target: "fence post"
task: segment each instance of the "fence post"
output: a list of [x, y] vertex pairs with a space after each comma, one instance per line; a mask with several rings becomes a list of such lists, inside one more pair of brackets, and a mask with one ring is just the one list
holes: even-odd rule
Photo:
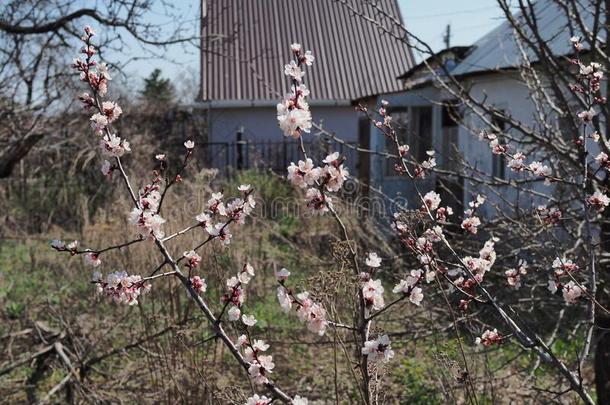
[[237, 160], [236, 165], [238, 170], [242, 170], [244, 167], [243, 147], [243, 143], [244, 143], [242, 139], [243, 137], [244, 127], [240, 126], [237, 131], [236, 136], [237, 158]]

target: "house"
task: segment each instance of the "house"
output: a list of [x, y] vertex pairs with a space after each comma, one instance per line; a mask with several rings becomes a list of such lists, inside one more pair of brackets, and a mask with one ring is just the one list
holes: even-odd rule
[[[518, 201], [523, 206], [531, 206], [540, 202], [527, 193], [518, 194], [514, 187], [497, 186], [501, 192], [495, 195], [479, 184], [467, 181], [463, 177], [443, 174], [456, 171], [460, 158], [481, 173], [501, 182], [520, 176], [508, 170], [504, 156], [492, 154], [488, 144], [478, 139], [478, 131], [488, 127], [479, 117], [466, 108], [462, 110], [452, 95], [439, 84], [439, 78], [448, 82], [439, 68], [443, 63], [451, 75], [467, 88], [475, 99], [484, 100], [498, 109], [506, 111], [517, 121], [534, 124], [532, 111], [535, 111], [529, 89], [523, 81], [518, 67], [523, 63], [522, 52], [526, 52], [531, 62], [536, 63], [536, 56], [528, 50], [520, 49], [515, 40], [513, 29], [507, 21], [486, 34], [471, 46], [446, 49], [434, 55], [400, 76], [404, 81], [404, 90], [378, 95], [369, 107], [379, 109], [382, 99], [389, 102], [389, 110], [396, 122], [404, 124], [400, 134], [403, 142], [411, 146], [410, 152], [415, 159], [423, 162], [427, 150], [434, 149], [440, 174], [431, 176], [419, 183], [423, 191], [436, 190], [447, 203], [458, 213], [463, 212], [463, 207], [479, 192], [487, 194], [491, 204], [485, 204], [483, 210], [495, 205]], [[568, 56], [574, 52], [569, 39], [578, 32], [565, 29], [568, 25], [564, 12], [557, 3], [550, 0], [538, 0], [533, 8], [542, 37], [554, 54]], [[370, 155], [369, 162], [371, 169], [371, 183], [376, 185], [387, 195], [411, 206], [421, 204], [411, 181], [395, 173], [392, 163], [377, 155]], [[378, 151], [386, 151], [386, 139], [371, 125], [370, 147]], [[506, 132], [512, 131], [507, 122], [494, 122]], [[530, 186], [543, 188], [542, 181]], [[585, 18], [591, 16], [584, 12]]]
[[[207, 163], [215, 167], [249, 167], [258, 164], [283, 170], [300, 155], [296, 143], [290, 139], [284, 139], [277, 125], [276, 106], [287, 90], [288, 82], [282, 68], [291, 58], [290, 43], [300, 42], [305, 49], [311, 50], [316, 58], [313, 66], [306, 69], [306, 83], [311, 92], [309, 101], [314, 121], [351, 144], [358, 142], [359, 126], [363, 124], [351, 101], [402, 89], [401, 81], [396, 77], [413, 67], [413, 56], [410, 48], [380, 33], [379, 28], [357, 15], [348, 7], [335, 0], [202, 0], [201, 74], [200, 93], [195, 107], [207, 122], [207, 139], [203, 141]], [[305, 141], [322, 154], [325, 148], [337, 150], [348, 156], [347, 163], [354, 174], [357, 170], [358, 153], [341, 145], [313, 145], [318, 138], [306, 134]], [[396, 0], [380, 0], [375, 3], [388, 14], [380, 20], [385, 24], [391, 24], [391, 18], [402, 19]], [[378, 11], [372, 6], [354, 0], [352, 6], [360, 13], [378, 17]]]

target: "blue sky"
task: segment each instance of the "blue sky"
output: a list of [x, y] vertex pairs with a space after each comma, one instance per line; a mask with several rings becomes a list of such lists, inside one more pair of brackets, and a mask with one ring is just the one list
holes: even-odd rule
[[[405, 23], [412, 32], [431, 45], [435, 51], [444, 48], [443, 38], [447, 24], [451, 24], [451, 45], [467, 45], [472, 43], [501, 22], [502, 14], [495, 0], [398, 0]], [[197, 80], [199, 58], [198, 49], [192, 45], [175, 45], [163, 50], [155, 50], [156, 54], [163, 55], [170, 60], [153, 57], [136, 66], [128, 66], [127, 71], [139, 77], [145, 77], [155, 68], [162, 69], [163, 75], [175, 81], [178, 88], [190, 88]], [[197, 35], [198, 31], [199, 0], [180, 0], [174, 2], [175, 12], [181, 15], [180, 25], [185, 28], [185, 34]], [[165, 10], [159, 9], [150, 13], [151, 22], [166, 27], [175, 27], [175, 21], [167, 18]], [[129, 49], [123, 49], [120, 53], [134, 55], [142, 52], [139, 45], [133, 41]]]

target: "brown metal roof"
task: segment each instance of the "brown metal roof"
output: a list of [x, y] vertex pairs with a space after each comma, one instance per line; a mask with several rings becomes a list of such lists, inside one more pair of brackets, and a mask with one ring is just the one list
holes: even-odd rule
[[[311, 50], [316, 58], [313, 67], [307, 67], [305, 79], [314, 100], [353, 100], [376, 94], [401, 90], [401, 84], [397, 77], [414, 66], [413, 54], [407, 46], [380, 32], [378, 27], [353, 13], [349, 8], [334, 0], [208, 0], [202, 2], [206, 10], [202, 26], [201, 100], [275, 100], [287, 90], [287, 80], [283, 73], [283, 65], [292, 58], [289, 47], [292, 42], [300, 42], [305, 50]], [[351, 0], [355, 9], [389, 27], [391, 21], [360, 0]], [[390, 15], [401, 18], [396, 0], [379, 0], [378, 4]]]

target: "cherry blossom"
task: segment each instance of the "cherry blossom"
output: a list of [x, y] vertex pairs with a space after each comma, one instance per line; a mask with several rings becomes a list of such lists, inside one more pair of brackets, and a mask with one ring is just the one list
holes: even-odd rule
[[183, 253], [183, 256], [188, 260], [187, 265], [189, 268], [193, 269], [199, 266], [199, 265], [201, 261], [201, 256], [197, 254], [194, 250], [190, 250], [192, 251], [187, 251]]
[[130, 144], [126, 140], [122, 139], [115, 134], [105, 134], [100, 141], [100, 147], [103, 153], [109, 156], [116, 157], [120, 157], [124, 155], [124, 153], [131, 151]]
[[301, 53], [301, 49], [299, 44], [292, 44], [291, 49], [297, 58], [298, 62], [293, 60], [289, 64], [285, 65], [285, 74], [291, 78], [292, 84], [291, 92], [286, 95], [281, 103], [277, 104], [277, 115], [278, 123], [285, 136], [290, 136], [295, 138], [299, 138], [302, 132], [310, 132], [312, 125], [312, 119], [308, 104], [304, 98], [310, 93], [305, 86], [299, 83], [302, 81], [305, 73], [301, 68], [301, 64], [311, 65], [314, 59], [311, 52], [307, 51], [303, 56]]
[[384, 288], [382, 285], [381, 280], [370, 280], [365, 282], [362, 288], [363, 298], [365, 299], [367, 306], [370, 306], [373, 310], [378, 310], [382, 309], [385, 305], [383, 296]]
[[249, 397], [245, 405], [266, 405], [270, 404], [272, 400], [266, 397], [267, 396], [262, 396], [262, 397], [257, 394], [252, 395], [254, 396]]
[[513, 288], [518, 289], [521, 287], [521, 276], [527, 274], [527, 262], [524, 260], [520, 260], [517, 268], [513, 269], [506, 270], [505, 273], [507, 280], [508, 285]]
[[104, 160], [101, 167], [101, 171], [104, 176], [111, 176], [112, 172], [114, 171], [114, 167], [113, 166], [108, 160]]
[[423, 198], [423, 200], [425, 204], [430, 211], [432, 211], [436, 210], [439, 206], [441, 202], [441, 198], [439, 194], [433, 191], [429, 191]]
[[322, 336], [325, 333], [327, 324], [326, 311], [323, 307], [311, 300], [307, 292], [303, 292], [297, 295], [297, 298], [300, 305], [297, 310], [297, 314], [300, 320], [307, 323], [307, 326], [309, 330]]
[[552, 266], [554, 270], [555, 275], [559, 277], [572, 272], [578, 271], [579, 267], [574, 263], [570, 260], [565, 258], [556, 258], [553, 262]]
[[299, 65], [293, 60], [294, 61], [290, 61], [290, 63], [285, 65], [285, 67], [284, 72], [286, 76], [288, 76], [297, 81], [301, 81], [303, 77], [306, 74], [301, 69]]
[[247, 326], [254, 326], [257, 322], [256, 318], [252, 315], [244, 315], [246, 314], [242, 315], [242, 322]]
[[200, 277], [199, 276], [195, 276], [190, 279], [190, 281], [192, 286], [195, 291], [199, 294], [205, 293], [207, 289], [207, 285], [204, 280]]
[[304, 161], [300, 160], [296, 166], [293, 162], [288, 168], [288, 174], [287, 179], [294, 185], [301, 188], [305, 188], [308, 186], [314, 185], [316, 181], [320, 178], [322, 169], [318, 167], [315, 167], [313, 162], [311, 158], [308, 158]]
[[236, 321], [240, 318], [241, 312], [241, 310], [236, 306], [231, 306], [231, 308], [227, 311], [229, 321]]
[[94, 279], [98, 286], [98, 291], [105, 294], [113, 299], [116, 303], [125, 303], [131, 305], [137, 305], [139, 296], [143, 293], [150, 291], [150, 284], [143, 282], [141, 276], [137, 275], [130, 275], [123, 271], [109, 273], [104, 281], [102, 278], [100, 273], [97, 274]]
[[107, 119], [107, 123], [111, 123], [117, 119], [122, 114], [122, 110], [120, 106], [119, 107], [117, 103], [110, 101], [104, 101], [102, 104], [102, 110], [104, 114]]
[[587, 289], [581, 285], [577, 285], [574, 281], [570, 281], [562, 287], [562, 291], [563, 297], [566, 302], [570, 304], [574, 304], [578, 301], [580, 297], [584, 295]]
[[484, 331], [481, 337], [477, 337], [475, 341], [476, 345], [490, 346], [494, 344], [498, 344], [502, 342], [502, 336], [498, 333], [497, 328], [493, 330], [488, 330]]
[[283, 268], [278, 271], [275, 272], [275, 276], [278, 281], [283, 281], [287, 280], [291, 273], [285, 268]]
[[507, 165], [512, 171], [519, 172], [523, 171], [526, 167], [525, 162], [526, 157], [523, 153], [519, 152], [518, 151], [509, 161]]
[[332, 200], [327, 196], [322, 193], [318, 189], [314, 188], [309, 188], [306, 193], [307, 206], [312, 213], [317, 214], [323, 214], [329, 211], [329, 205], [332, 206]]
[[291, 310], [292, 306], [293, 300], [291, 296], [288, 292], [285, 287], [281, 286], [280, 285], [277, 289], [277, 297], [280, 305], [283, 311], [287, 313]]
[[604, 211], [606, 207], [610, 204], [610, 198], [603, 193], [599, 191], [595, 191], [591, 196], [589, 196], [587, 200], [589, 204], [593, 207], [599, 212], [600, 212]]
[[410, 302], [414, 304], [419, 306], [424, 298], [422, 290], [420, 287], [414, 287], [411, 291], [409, 298]]
[[91, 266], [95, 268], [101, 265], [101, 261], [98, 254], [94, 252], [90, 252], [83, 255], [83, 259], [85, 264]]
[[553, 225], [557, 224], [562, 217], [562, 212], [558, 209], [554, 207], [548, 209], [546, 205], [540, 205], [537, 207], [537, 211], [542, 221], [546, 224]]
[[481, 222], [479, 218], [475, 216], [471, 217], [469, 217], [464, 219], [461, 224], [462, 229], [466, 230], [467, 231], [472, 234], [477, 234], [478, 230], [478, 226], [480, 226]]
[[395, 354], [391, 347], [391, 343], [388, 335], [385, 334], [373, 340], [367, 340], [364, 344], [364, 346], [361, 351], [363, 355], [366, 355], [369, 361], [376, 363], [380, 362], [385, 363], [389, 362], [393, 358]]
[[382, 260], [375, 252], [371, 252], [373, 253], [368, 253], [368, 255], [365, 261], [366, 265], [369, 267], [376, 268], [380, 267]]

